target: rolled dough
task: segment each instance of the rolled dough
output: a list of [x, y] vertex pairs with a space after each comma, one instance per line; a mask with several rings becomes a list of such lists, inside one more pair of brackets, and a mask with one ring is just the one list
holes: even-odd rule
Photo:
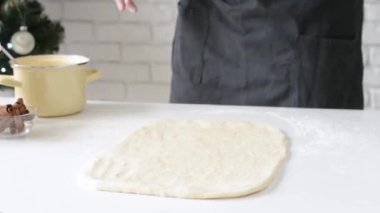
[[266, 188], [274, 177], [282, 161], [286, 158], [287, 148], [287, 138], [282, 132], [270, 126], [239, 121], [198, 121], [170, 120], [159, 122], [155, 124], [141, 128], [132, 134], [111, 153], [98, 158], [92, 165], [88, 174], [91, 179], [95, 181], [95, 186], [97, 190], [185, 198], [197, 198], [195, 199], [238, 197], [257, 192]]

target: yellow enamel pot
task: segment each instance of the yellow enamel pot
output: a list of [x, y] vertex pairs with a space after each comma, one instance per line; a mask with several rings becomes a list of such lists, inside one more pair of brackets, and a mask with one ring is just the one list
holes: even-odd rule
[[76, 55], [36, 55], [16, 58], [10, 61], [14, 74], [13, 76], [0, 75], [0, 84], [15, 88], [15, 96], [18, 98], [23, 98], [26, 105], [36, 107], [38, 117], [51, 117], [68, 115], [80, 112], [84, 107], [86, 102], [85, 89], [87, 83], [100, 78], [100, 72], [96, 70], [92, 69], [87, 66], [89, 59], [85, 57]]

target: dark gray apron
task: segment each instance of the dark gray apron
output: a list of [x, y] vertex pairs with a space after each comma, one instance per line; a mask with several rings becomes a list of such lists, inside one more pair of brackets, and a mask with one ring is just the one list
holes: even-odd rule
[[363, 99], [362, 82], [363, 68], [361, 48], [361, 41], [363, 6], [363, 0], [200, 0], [180, 0], [178, 7], [179, 11], [173, 47], [172, 64], [173, 72], [171, 92], [171, 102], [180, 103], [194, 103], [277, 106], [332, 108], [349, 108], [358, 109], [363, 108]]

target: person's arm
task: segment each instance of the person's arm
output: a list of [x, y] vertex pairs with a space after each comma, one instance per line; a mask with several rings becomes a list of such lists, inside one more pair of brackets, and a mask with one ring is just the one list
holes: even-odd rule
[[119, 10], [121, 11], [125, 11], [126, 9], [133, 13], [137, 12], [137, 7], [133, 1], [134, 0], [115, 0]]

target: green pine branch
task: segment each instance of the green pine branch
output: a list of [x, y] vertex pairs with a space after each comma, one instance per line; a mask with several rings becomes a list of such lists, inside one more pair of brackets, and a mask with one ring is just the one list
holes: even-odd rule
[[[64, 41], [64, 29], [59, 21], [52, 21], [44, 12], [44, 8], [42, 4], [36, 0], [0, 0], [0, 41], [3, 46], [7, 48], [13, 34], [19, 31], [20, 26], [24, 24], [28, 27], [28, 31], [35, 37], [36, 45], [33, 51], [28, 55], [45, 54], [51, 54], [59, 51], [59, 45]], [[7, 73], [0, 73], [1, 74], [12, 74], [12, 71], [9, 66], [8, 59], [2, 52], [0, 55], [0, 70], [3, 66], [7, 69]], [[7, 50], [16, 57], [22, 56], [9, 49]]]

